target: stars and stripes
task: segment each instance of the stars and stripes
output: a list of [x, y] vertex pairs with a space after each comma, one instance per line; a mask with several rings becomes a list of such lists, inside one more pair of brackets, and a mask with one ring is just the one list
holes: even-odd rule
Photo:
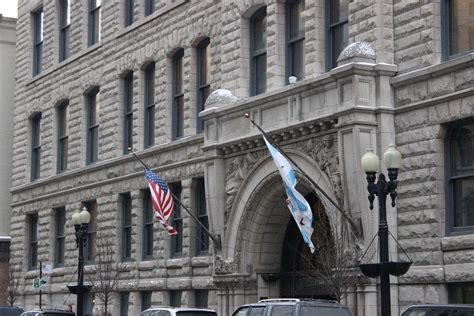
[[145, 176], [147, 180], [149, 186], [155, 214], [157, 221], [161, 223], [168, 232], [169, 235], [176, 235], [177, 233], [173, 227], [169, 225], [169, 221], [173, 214], [173, 210], [174, 204], [173, 200], [172, 195], [166, 183], [150, 170], [145, 168]]

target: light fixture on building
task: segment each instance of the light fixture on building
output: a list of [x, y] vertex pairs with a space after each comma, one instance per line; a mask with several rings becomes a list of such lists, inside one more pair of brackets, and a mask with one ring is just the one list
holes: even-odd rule
[[82, 211], [76, 211], [72, 216], [71, 221], [75, 228], [76, 244], [79, 250], [78, 259], [78, 281], [77, 285], [73, 286], [68, 286], [70, 292], [77, 295], [76, 316], [83, 316], [83, 308], [84, 294], [90, 292], [91, 286], [84, 286], [84, 248], [86, 245], [88, 227], [91, 217], [90, 213], [87, 211], [86, 207], [82, 207]]
[[292, 76], [288, 77], [288, 80], [290, 84], [293, 84], [297, 82], [297, 77], [295, 76]]

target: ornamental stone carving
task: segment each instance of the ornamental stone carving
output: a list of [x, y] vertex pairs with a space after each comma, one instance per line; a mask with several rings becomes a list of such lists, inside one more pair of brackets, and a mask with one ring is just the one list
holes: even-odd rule
[[235, 266], [234, 262], [230, 259], [225, 259], [221, 257], [223, 256], [217, 255], [216, 254], [214, 261], [214, 272], [216, 275], [229, 274], [235, 272]]
[[375, 62], [376, 58], [376, 54], [371, 44], [367, 42], [355, 42], [345, 47], [343, 51], [340, 54], [337, 60], [338, 65], [342, 65], [351, 62]]

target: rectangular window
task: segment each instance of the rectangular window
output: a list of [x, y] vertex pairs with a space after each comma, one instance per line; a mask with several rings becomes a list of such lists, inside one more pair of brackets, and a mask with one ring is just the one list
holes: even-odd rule
[[155, 11], [155, 0], [145, 0], [145, 16], [147, 16], [151, 14]]
[[210, 93], [210, 65], [211, 61], [210, 50], [210, 39], [206, 37], [197, 47], [197, 132], [199, 133], [203, 131], [204, 127], [202, 118], [199, 117], [199, 112], [203, 111], [204, 109], [205, 102]]
[[126, 193], [121, 195], [122, 205], [122, 260], [131, 260], [132, 228], [132, 202], [130, 193]]
[[33, 76], [37, 75], [41, 72], [42, 68], [43, 50], [43, 9], [42, 7], [32, 13], [33, 17]]
[[[183, 219], [181, 213], [181, 209], [178, 203], [174, 203], [174, 211], [173, 216], [171, 222], [171, 226], [174, 227], [177, 233], [176, 235], [170, 237], [171, 243], [171, 257], [178, 257], [182, 255], [182, 249], [183, 241], [182, 237], [183, 229]], [[177, 182], [169, 185], [169, 188], [174, 195], [177, 199], [181, 200], [181, 196], [182, 190], [181, 182]]]
[[326, 4], [328, 7], [329, 16], [326, 17], [327, 25], [326, 48], [326, 70], [329, 70], [337, 66], [337, 59], [342, 51], [348, 45], [348, 22], [349, 4], [349, 0], [326, 0]]
[[120, 292], [120, 316], [128, 316], [129, 302], [130, 296], [130, 292]]
[[66, 231], [65, 227], [66, 221], [65, 210], [64, 206], [59, 208], [55, 209], [55, 251], [54, 262], [56, 267], [64, 265], [65, 245], [65, 238], [66, 236], [65, 231]]
[[262, 7], [250, 18], [250, 53], [251, 65], [250, 69], [251, 73], [250, 88], [250, 92], [251, 96], [260, 94], [266, 92], [267, 52], [266, 11], [266, 7]]
[[151, 307], [151, 305], [152, 291], [142, 291], [141, 294], [141, 311], [143, 311]]
[[183, 62], [184, 50], [180, 49], [173, 55], [172, 66], [172, 72], [173, 76], [172, 87], [173, 100], [172, 111], [172, 139], [175, 140], [183, 136], [184, 132], [184, 102], [183, 79]]
[[124, 24], [125, 26], [126, 27], [132, 24], [134, 19], [134, 1], [132, 0], [125, 0], [124, 20]]
[[100, 41], [101, 39], [101, 0], [88, 0], [89, 2], [88, 26], [88, 47]]
[[88, 107], [87, 116], [88, 114], [87, 120], [88, 124], [87, 129], [87, 156], [86, 163], [90, 164], [98, 160], [98, 146], [99, 116], [100, 106], [98, 101], [99, 93], [99, 88], [95, 88], [88, 94], [87, 99], [87, 109]]
[[69, 49], [70, 49], [69, 43], [70, 41], [70, 0], [60, 0], [59, 3], [59, 62], [60, 62], [68, 58], [70, 53]]
[[[206, 207], [206, 203], [205, 188], [204, 178], [195, 179], [195, 187], [196, 215], [200, 223], [209, 230], [209, 224], [207, 211]], [[209, 237], [205, 231], [200, 227], [202, 226], [197, 225], [196, 236], [196, 255], [200, 255], [207, 254], [209, 249]]]
[[144, 196], [143, 204], [144, 208], [143, 233], [143, 259], [148, 259], [153, 258], [153, 254], [154, 236], [153, 231], [154, 213], [152, 200], [151, 195], [149, 190], [147, 190]]
[[171, 307], [181, 307], [182, 293], [182, 291], [178, 290], [174, 290], [170, 291], [170, 303]]
[[38, 265], [38, 213], [30, 214], [27, 216], [28, 227], [29, 242], [28, 247], [29, 251], [28, 252], [28, 266], [29, 270], [37, 269]]
[[127, 154], [128, 152], [133, 150], [133, 72], [129, 72], [123, 79], [124, 99], [124, 144], [123, 153]]
[[442, 48], [443, 58], [446, 60], [467, 53], [472, 52], [474, 48], [474, 0], [444, 0], [441, 2], [442, 6], [442, 41], [443, 43]]
[[469, 121], [458, 122], [448, 127], [448, 144], [446, 160], [449, 166], [447, 169], [447, 219], [448, 227], [453, 233], [474, 232], [474, 123], [472, 119], [467, 120]]
[[144, 90], [145, 98], [145, 120], [144, 124], [145, 132], [144, 134], [145, 148], [147, 148], [154, 145], [155, 141], [155, 100], [154, 96], [155, 88], [155, 63], [151, 63], [151, 64], [147, 66], [145, 70], [144, 76], [145, 84], [144, 82], [145, 92]]
[[[448, 304], [474, 304], [474, 283], [464, 282], [466, 283], [454, 283], [448, 284]], [[472, 313], [467, 313], [465, 314], [460, 312], [458, 315], [467, 315]]]
[[97, 201], [89, 201], [84, 204], [87, 210], [90, 214], [90, 221], [88, 226], [86, 242], [86, 246], [84, 252], [84, 259], [86, 263], [91, 264], [95, 263], [96, 251], [96, 247], [97, 225]]
[[198, 308], [208, 308], [208, 290], [196, 290], [195, 293], [195, 307]]
[[67, 100], [59, 106], [57, 110], [58, 119], [57, 124], [57, 128], [58, 132], [57, 137], [58, 137], [57, 142], [57, 173], [63, 172], [67, 170], [68, 154], [68, 127], [67, 129], [68, 122], [68, 106], [69, 104]]
[[294, 76], [301, 81], [304, 77], [304, 51], [305, 35], [304, 16], [305, 0], [294, 0], [292, 1], [287, 1], [286, 10], [286, 19], [287, 29], [286, 33], [287, 47], [287, 77]]
[[42, 117], [41, 113], [37, 113], [32, 117], [31, 122], [31, 131], [32, 129], [31, 138], [31, 144], [32, 148], [31, 157], [31, 180], [33, 181], [39, 178], [40, 176], [41, 152], [41, 117]]

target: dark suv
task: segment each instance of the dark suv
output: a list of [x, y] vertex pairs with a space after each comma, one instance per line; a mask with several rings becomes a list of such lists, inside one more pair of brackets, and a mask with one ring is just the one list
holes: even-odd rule
[[347, 307], [336, 302], [337, 301], [321, 300], [287, 299], [268, 299], [266, 300], [262, 300], [257, 303], [242, 305], [233, 313], [233, 316], [351, 316], [351, 314]]

